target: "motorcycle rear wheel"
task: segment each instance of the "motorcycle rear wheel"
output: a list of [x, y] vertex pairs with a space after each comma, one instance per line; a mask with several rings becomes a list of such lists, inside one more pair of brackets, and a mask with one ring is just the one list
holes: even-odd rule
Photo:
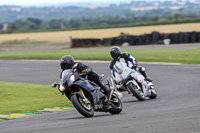
[[127, 86], [128, 88], [136, 98], [140, 101], [144, 101], [145, 99], [145, 97], [141, 89], [140, 90], [135, 87], [132, 83], [129, 83]]
[[151, 86], [150, 89], [151, 91], [151, 95], [148, 97], [151, 99], [156, 99], [157, 95], [157, 92], [155, 88], [153, 87], [155, 86]]
[[109, 110], [109, 113], [114, 114], [119, 114], [122, 110], [123, 109], [121, 100], [118, 98], [118, 102], [112, 102], [111, 106], [113, 107]]
[[74, 106], [79, 113], [86, 117], [93, 117], [94, 113], [94, 110], [92, 105], [90, 104], [92, 103], [85, 103], [82, 97], [78, 94], [75, 94], [71, 96], [71, 101]]

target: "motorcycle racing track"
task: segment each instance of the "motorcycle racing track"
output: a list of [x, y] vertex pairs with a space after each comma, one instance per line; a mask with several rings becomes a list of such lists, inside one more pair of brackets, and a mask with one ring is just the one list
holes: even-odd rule
[[[142, 63], [139, 64], [145, 67], [149, 76], [154, 80], [153, 82], [158, 92], [158, 98], [154, 100], [147, 100], [143, 102], [139, 102], [139, 101], [127, 94], [127, 92], [123, 92], [124, 97], [121, 99], [123, 103], [123, 110], [121, 114], [117, 115], [112, 115], [108, 113], [100, 112], [96, 112], [93, 118], [86, 118], [81, 115], [74, 109], [62, 111], [57, 111], [45, 114], [11, 120], [4, 120], [0, 121], [0, 132], [3, 133], [64, 133], [76, 133], [80, 132], [85, 133], [100, 133], [104, 132], [111, 133], [124, 133], [128, 132], [143, 133], [183, 133], [200, 132], [200, 80], [200, 65], [190, 65], [168, 64], [157, 64]], [[7, 60], [0, 60], [0, 81], [17, 82], [22, 82], [42, 84], [46, 84], [51, 85], [52, 82], [59, 81], [60, 68], [59, 67], [59, 61], [45, 61]], [[84, 62], [91, 66], [96, 72], [105, 74], [104, 82], [106, 82], [106, 77], [111, 75], [108, 68], [109, 62]]]

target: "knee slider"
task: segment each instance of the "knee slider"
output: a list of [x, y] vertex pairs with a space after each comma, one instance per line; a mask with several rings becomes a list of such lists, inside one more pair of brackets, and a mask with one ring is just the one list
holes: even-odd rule
[[143, 67], [141, 67], [141, 71], [145, 71], [145, 68]]

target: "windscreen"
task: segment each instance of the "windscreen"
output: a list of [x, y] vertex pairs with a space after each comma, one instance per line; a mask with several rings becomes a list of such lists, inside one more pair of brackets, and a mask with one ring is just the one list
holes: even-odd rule
[[61, 82], [64, 83], [67, 81], [69, 75], [71, 75], [71, 69], [66, 69], [68, 70], [64, 70], [62, 73], [62, 75]]

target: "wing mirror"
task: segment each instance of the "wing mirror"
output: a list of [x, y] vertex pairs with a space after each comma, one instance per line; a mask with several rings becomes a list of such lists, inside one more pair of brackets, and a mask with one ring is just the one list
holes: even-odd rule
[[54, 88], [58, 85], [60, 84], [56, 82], [54, 82], [51, 86]]

